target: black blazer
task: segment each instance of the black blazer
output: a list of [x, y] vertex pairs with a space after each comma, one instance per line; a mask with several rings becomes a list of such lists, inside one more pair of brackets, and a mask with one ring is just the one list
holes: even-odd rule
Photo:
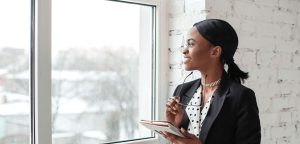
[[[219, 86], [214, 93], [214, 98], [212, 102], [209, 110], [203, 124], [200, 134], [200, 140], [206, 144], [260, 144], [261, 138], [261, 131], [259, 115], [257, 104], [254, 92], [250, 89], [242, 85], [235, 82], [230, 79], [224, 70], [221, 81]], [[191, 99], [199, 86], [200, 86], [200, 79], [199, 79], [179, 85], [175, 90], [173, 96], [180, 96], [180, 101], [185, 104], [188, 104]], [[189, 123], [189, 119], [185, 111], [185, 107], [183, 107], [184, 111], [184, 115], [180, 127], [187, 129]]]

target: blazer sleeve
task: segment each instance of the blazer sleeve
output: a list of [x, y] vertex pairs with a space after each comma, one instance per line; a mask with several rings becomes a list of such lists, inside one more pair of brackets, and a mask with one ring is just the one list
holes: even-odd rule
[[238, 106], [237, 119], [237, 126], [235, 136], [235, 143], [238, 144], [260, 144], [261, 138], [261, 128], [260, 124], [259, 113], [257, 104], [254, 92], [250, 89], [246, 88], [241, 94]]

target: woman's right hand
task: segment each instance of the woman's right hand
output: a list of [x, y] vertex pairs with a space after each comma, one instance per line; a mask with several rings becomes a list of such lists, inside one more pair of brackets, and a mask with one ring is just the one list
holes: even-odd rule
[[182, 107], [179, 103], [180, 101], [180, 97], [178, 96], [173, 96], [175, 97], [170, 97], [168, 100], [167, 104], [166, 105], [166, 120], [172, 123], [177, 127], [179, 127], [180, 124], [182, 120], [183, 116], [183, 112]]

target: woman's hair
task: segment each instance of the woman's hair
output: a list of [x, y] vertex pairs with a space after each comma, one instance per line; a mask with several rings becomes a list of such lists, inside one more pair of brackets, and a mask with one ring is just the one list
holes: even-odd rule
[[223, 65], [226, 64], [228, 65], [228, 70], [227, 72], [230, 78], [235, 81], [239, 83], [244, 82], [244, 80], [248, 78], [248, 73], [241, 70], [240, 69], [234, 62], [234, 61], [233, 57], [236, 51], [238, 44], [238, 37], [235, 31], [231, 25], [225, 21], [224, 20], [216, 19], [207, 19], [202, 21], [201, 21], [194, 24], [193, 26], [197, 28], [198, 32], [207, 40], [212, 44], [215, 46], [219, 46], [222, 48], [221, 61]]

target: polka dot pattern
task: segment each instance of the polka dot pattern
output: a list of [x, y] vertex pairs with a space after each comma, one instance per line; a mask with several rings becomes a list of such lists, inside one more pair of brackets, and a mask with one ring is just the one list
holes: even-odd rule
[[193, 134], [197, 136], [198, 137], [200, 136], [201, 128], [203, 124], [203, 122], [206, 116], [210, 106], [211, 102], [213, 98], [213, 96], [210, 96], [208, 100], [205, 104], [203, 109], [201, 110], [200, 111], [200, 107], [193, 106], [195, 105], [199, 105], [201, 104], [201, 100], [200, 95], [201, 86], [200, 86], [197, 91], [192, 98], [189, 103], [189, 107], [188, 105], [185, 110], [189, 118], [190, 122], [188, 128], [188, 132]]

